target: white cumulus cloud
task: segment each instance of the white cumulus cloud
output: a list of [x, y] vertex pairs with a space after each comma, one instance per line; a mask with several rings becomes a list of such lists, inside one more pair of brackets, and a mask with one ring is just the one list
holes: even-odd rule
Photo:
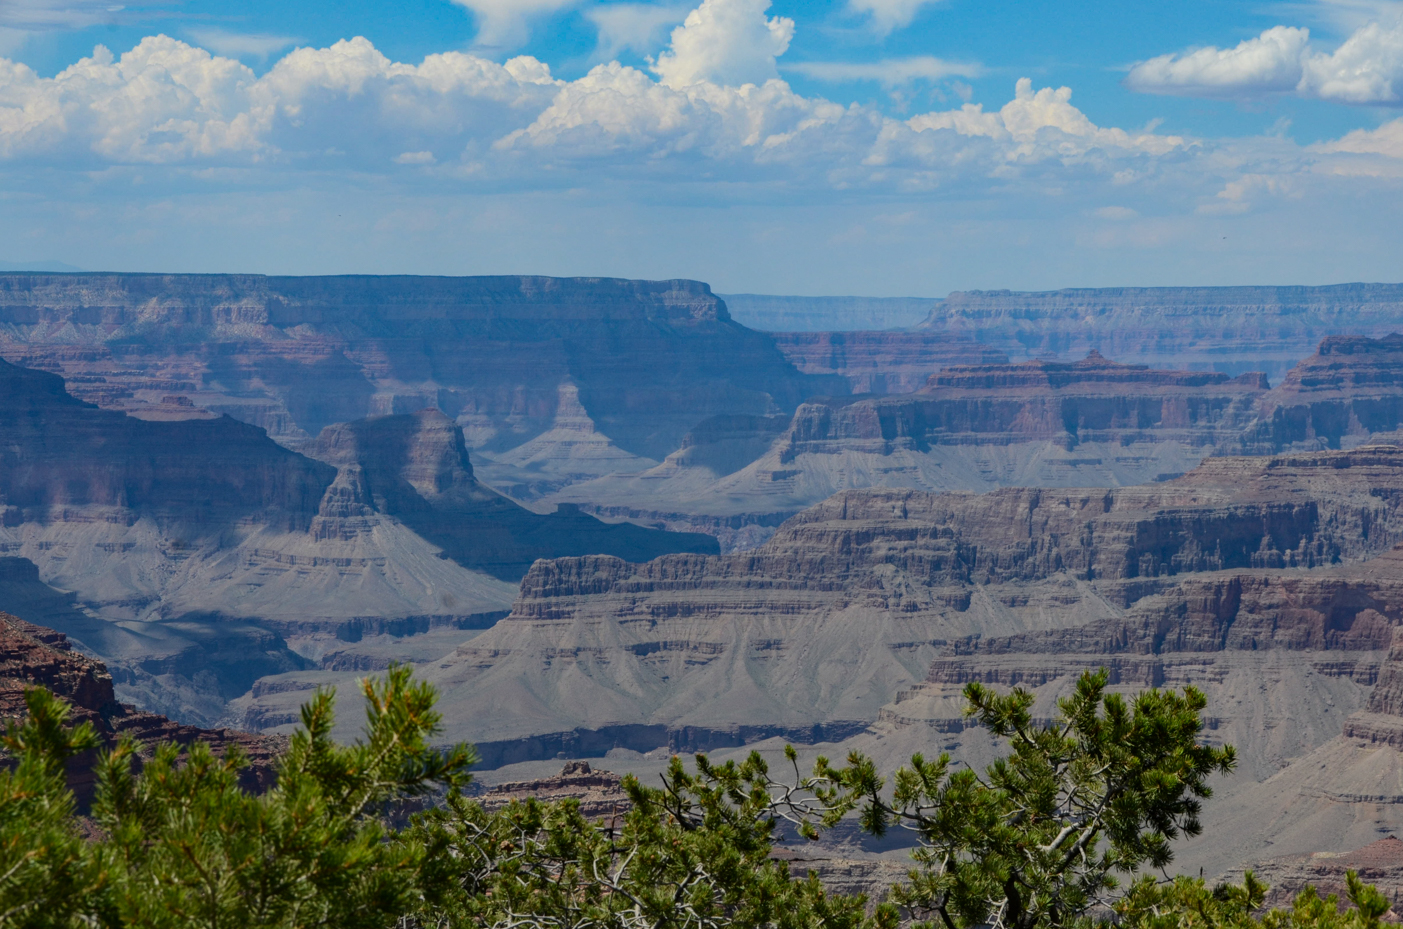
[[1143, 92], [1205, 96], [1234, 96], [1293, 91], [1301, 81], [1303, 67], [1302, 63], [1309, 41], [1309, 30], [1280, 26], [1264, 31], [1259, 37], [1243, 41], [1233, 49], [1202, 48], [1180, 55], [1163, 55], [1136, 65], [1125, 79], [1131, 89]]
[[198, 45], [220, 55], [228, 57], [249, 56], [265, 59], [272, 54], [295, 44], [297, 40], [293, 37], [261, 33], [239, 33], [217, 28], [192, 28], [188, 34]]
[[1403, 102], [1403, 21], [1387, 26], [1374, 22], [1357, 29], [1334, 53], [1309, 55], [1304, 62], [1300, 90], [1308, 95], [1342, 103], [1398, 105]]
[[1164, 55], [1136, 64], [1127, 75], [1126, 85], [1141, 92], [1197, 96], [1246, 97], [1277, 93], [1292, 93], [1304, 97], [1357, 105], [1403, 105], [1403, 19], [1388, 24], [1373, 20], [1359, 27], [1332, 53], [1313, 48], [1307, 29], [1277, 26], [1231, 49], [1203, 48], [1182, 54]]
[[584, 11], [584, 16], [594, 24], [598, 31], [598, 55], [603, 58], [613, 58], [626, 49], [642, 55], [651, 54], [666, 38], [669, 29], [684, 20], [691, 7], [687, 5], [673, 4], [658, 5], [646, 3], [617, 3], [592, 7]]
[[986, 113], [979, 104], [966, 104], [961, 109], [920, 115], [907, 120], [907, 125], [917, 132], [946, 129], [965, 136], [977, 136], [1012, 143], [1007, 150], [1010, 157], [1069, 155], [1083, 154], [1093, 149], [1135, 151], [1163, 155], [1186, 144], [1184, 138], [1147, 132], [1131, 134], [1120, 128], [1098, 127], [1081, 111], [1070, 103], [1072, 92], [1069, 87], [1033, 89], [1031, 79], [1023, 78], [1017, 81], [1014, 98], [996, 113]]
[[1349, 132], [1340, 139], [1318, 145], [1315, 149], [1322, 152], [1379, 155], [1403, 159], [1403, 118], [1393, 120], [1375, 129], [1369, 130], [1360, 129]]
[[765, 14], [770, 6], [770, 0], [703, 0], [672, 33], [670, 49], [659, 56], [653, 68], [664, 84], [674, 89], [706, 82], [723, 85], [761, 84], [779, 77], [775, 59], [786, 51], [794, 33], [794, 20], [784, 17], [767, 18]]

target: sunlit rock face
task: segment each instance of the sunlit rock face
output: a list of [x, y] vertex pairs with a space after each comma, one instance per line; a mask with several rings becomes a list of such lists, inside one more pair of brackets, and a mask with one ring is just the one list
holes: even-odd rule
[[[456, 735], [486, 744], [536, 740], [567, 731], [606, 731], [622, 739], [622, 727], [656, 727], [627, 737], [711, 739], [770, 735], [829, 737], [872, 723], [898, 693], [927, 678], [933, 664], [966, 639], [975, 643], [1037, 633], [1033, 665], [1086, 667], [1116, 648], [1088, 649], [1087, 642], [1121, 642], [1120, 651], [1144, 652], [1136, 643], [1171, 635], [1152, 621], [1149, 632], [1114, 632], [1156, 608], [1181, 630], [1185, 650], [1220, 650], [1228, 640], [1207, 617], [1215, 616], [1265, 648], [1378, 651], [1400, 611], [1390, 593], [1339, 595], [1335, 567], [1365, 561], [1403, 541], [1403, 515], [1387, 488], [1403, 488], [1403, 448], [1370, 449], [1258, 458], [1215, 458], [1178, 480], [1122, 489], [1001, 489], [983, 495], [892, 490], [847, 491], [799, 514], [755, 550], [719, 556], [669, 555], [641, 565], [599, 556], [538, 561], [526, 575], [511, 615], [425, 670], [442, 689]], [[1275, 572], [1322, 580], [1305, 584], [1231, 578]], [[1110, 623], [1103, 632], [1069, 632], [1090, 622]], [[1235, 597], [1260, 609], [1212, 606]], [[1185, 607], [1154, 606], [1158, 598], [1181, 598]]]
[[249, 275], [0, 274], [0, 354], [13, 361], [64, 374], [82, 399], [156, 418], [190, 416], [200, 410], [229, 414], [294, 444], [337, 422], [434, 406], [466, 427], [470, 446], [497, 449], [513, 448], [549, 428], [559, 412], [564, 382], [577, 386], [579, 402], [599, 431], [628, 454], [657, 460], [669, 453], [694, 423], [712, 414], [789, 412], [809, 394], [847, 392], [844, 378], [801, 375], [766, 335], [738, 326], [705, 284], [689, 281], [636, 281], [594, 278], [349, 276], [296, 278]]

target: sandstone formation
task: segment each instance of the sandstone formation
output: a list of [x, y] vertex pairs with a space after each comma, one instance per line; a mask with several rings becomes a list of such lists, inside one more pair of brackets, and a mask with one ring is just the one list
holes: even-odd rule
[[[1296, 895], [1307, 886], [1313, 886], [1321, 896], [1336, 894], [1342, 909], [1347, 906], [1347, 873], [1354, 870], [1362, 880], [1377, 887], [1395, 906], [1384, 918], [1389, 922], [1399, 922], [1399, 903], [1403, 901], [1403, 841], [1391, 835], [1349, 852], [1324, 852], [1307, 855], [1289, 855], [1258, 862], [1253, 867], [1256, 876], [1270, 885], [1265, 906], [1289, 908]], [[1240, 883], [1242, 869], [1235, 869], [1227, 877]]]
[[621, 787], [622, 778], [613, 772], [592, 769], [588, 762], [572, 761], [566, 763], [559, 775], [527, 781], [501, 783], [489, 788], [475, 798], [487, 811], [496, 811], [512, 802], [535, 798], [547, 803], [571, 798], [579, 801], [581, 813], [588, 818], [612, 820], [626, 813], [630, 805], [629, 797]]
[[848, 331], [844, 332], [775, 332], [772, 337], [787, 359], [804, 374], [837, 375], [846, 378], [854, 394], [904, 394], [920, 389], [934, 371], [956, 365], [1006, 364], [1009, 358], [1002, 352], [967, 339], [953, 338], [947, 333], [927, 331]]
[[1233, 374], [1262, 370], [1275, 381], [1329, 335], [1350, 334], [1380, 337], [1403, 329], [1403, 284], [1344, 284], [1320, 287], [1244, 287], [1072, 289], [1038, 293], [999, 291], [953, 293], [935, 305], [921, 328], [967, 337], [1020, 359], [1045, 356], [1077, 359], [1093, 348], [1110, 357], [1168, 367], [1218, 371]]
[[[223, 729], [210, 730], [180, 725], [164, 717], [140, 711], [115, 699], [112, 678], [101, 662], [78, 653], [62, 633], [32, 624], [0, 611], [0, 721], [22, 720], [27, 712], [24, 700], [25, 690], [37, 686], [45, 687], [74, 707], [73, 722], [91, 722], [109, 749], [124, 737], [135, 741], [139, 756], [148, 755], [158, 744], [169, 742], [186, 745], [196, 741], [207, 742], [219, 755], [234, 745], [243, 751], [250, 763], [240, 776], [246, 789], [263, 790], [274, 784], [276, 759], [286, 745], [283, 739]], [[70, 762], [70, 782], [82, 803], [90, 801], [96, 782], [91, 767], [94, 757], [88, 752]]]
[[[1254, 570], [1314, 578], [1322, 568], [1359, 563], [1403, 541], [1397, 490], [1403, 488], [1403, 448], [1367, 447], [1355, 451], [1213, 460], [1179, 480], [1116, 490], [1005, 489], [982, 495], [883, 490], [845, 492], [793, 518], [759, 549], [722, 556], [669, 555], [641, 565], [601, 556], [539, 561], [528, 572], [510, 616], [423, 670], [442, 690], [450, 737], [476, 741], [490, 764], [620, 748], [714, 748], [778, 736], [804, 741], [834, 741], [863, 730], [897, 694], [926, 678], [934, 661], [962, 640], [1038, 632], [1048, 638], [1028, 653], [1057, 652], [1060, 631], [1098, 620], [1127, 622], [1160, 596], [1229, 596], [1191, 592], [1190, 578]], [[1394, 608], [1388, 598], [1347, 613], [1359, 642], [1349, 649], [1375, 652]], [[1332, 735], [1323, 730], [1280, 750], [1262, 748], [1265, 766]], [[1357, 709], [1362, 686], [1345, 669], [1337, 698]], [[1324, 632], [1298, 649], [1339, 647]]]
[[661, 459], [693, 423], [709, 415], [789, 410], [810, 394], [847, 391], [841, 378], [806, 377], [795, 371], [768, 337], [731, 322], [724, 303], [699, 282], [519, 277], [265, 277], [256, 275], [0, 274], [0, 353], [12, 361], [65, 374], [83, 398], [135, 412], [187, 398], [194, 408], [228, 413], [285, 440], [308, 439], [332, 423], [435, 406], [467, 427], [474, 448], [511, 449], [550, 427], [560, 405], [560, 385], [571, 383], [598, 429], [627, 454]]
[[661, 554], [683, 551], [716, 552], [718, 546], [710, 535], [660, 532], [628, 523], [608, 524], [580, 512], [577, 507], [562, 504], [553, 515], [535, 514], [476, 481], [461, 428], [438, 410], [430, 410], [367, 419], [326, 427], [308, 453], [339, 468], [336, 485], [328, 491], [313, 536], [360, 526], [352, 520], [382, 513], [392, 515], [461, 565], [510, 581], [518, 581], [535, 559], [601, 552], [633, 561], [646, 561]]
[[[1224, 799], [1216, 802], [1210, 824], [1215, 832], [1184, 843], [1184, 863], [1216, 873], [1249, 866], [1266, 858], [1347, 852], [1403, 829], [1403, 739], [1398, 738], [1403, 726], [1398, 694], [1403, 691], [1403, 648], [1396, 637], [1392, 649], [1384, 654], [1372, 692], [1344, 720], [1336, 735], [1297, 757], [1267, 780], [1230, 790]], [[1281, 725], [1293, 724], [1295, 716], [1288, 716]], [[1388, 572], [1397, 578], [1397, 563]]]
[[[312, 450], [322, 429], [337, 423], [433, 408], [462, 425], [478, 481], [546, 513], [561, 503], [607, 519], [714, 535], [725, 551], [754, 547], [788, 516], [842, 489], [869, 486], [983, 490], [998, 486], [1117, 486], [1184, 473], [1209, 453], [1269, 453], [1302, 446], [1348, 447], [1367, 435], [1393, 431], [1386, 386], [1347, 385], [1364, 399], [1345, 408], [1292, 394], [1295, 382], [1263, 398], [1264, 380], [1195, 382], [1164, 367], [1281, 373], [1325, 336], [1344, 329], [1377, 336], [1403, 325], [1398, 287], [1148, 289], [1040, 294], [956, 294], [940, 302], [921, 330], [763, 333], [741, 327], [703, 283], [593, 279], [0, 274], [0, 356], [61, 373], [79, 397], [151, 420], [190, 420], [225, 413], [267, 429], [274, 439], [297, 450]], [[1070, 359], [1097, 348], [1123, 361], [1155, 363], [1156, 368], [1114, 367], [1095, 355], [1064, 382], [1045, 364], [1041, 382], [1022, 366], [1000, 375], [997, 361], [1050, 353]], [[965, 368], [897, 403], [852, 394], [912, 392], [933, 372]]]
[[[317, 667], [376, 669], [395, 659], [439, 656], [507, 612], [517, 580], [535, 557], [601, 551], [644, 560], [664, 551], [716, 551], [713, 539], [607, 524], [568, 508], [549, 516], [532, 513], [476, 483], [459, 426], [433, 410], [328, 428], [317, 448], [333, 465], [302, 456], [271, 441], [261, 429], [229, 418], [145, 421], [78, 401], [57, 376], [0, 362], [0, 386], [7, 400], [0, 417], [0, 590], [5, 606], [32, 605], [49, 621], [109, 663], [123, 697], [188, 722], [212, 723], [261, 676]], [[449, 632], [399, 649], [386, 640], [435, 632]], [[378, 640], [346, 652], [367, 637]]]
[[1274, 451], [1293, 446], [1348, 447], [1380, 436], [1396, 434], [1403, 423], [1403, 335], [1394, 334], [1378, 340], [1353, 335], [1324, 338], [1315, 354], [1297, 364], [1277, 387], [1260, 401], [1257, 425], [1244, 436], [1243, 449]]
[[937, 490], [986, 490], [1002, 486], [1119, 486], [1165, 480], [1190, 470], [1209, 455], [1274, 454], [1286, 451], [1350, 448], [1366, 442], [1397, 441], [1403, 408], [1403, 338], [1330, 337], [1274, 389], [1262, 375], [1160, 370], [1109, 361], [1093, 351], [1081, 361], [949, 366], [931, 375], [922, 390], [901, 395], [809, 399], [790, 417], [715, 418], [698, 425], [664, 464], [635, 475], [615, 474], [565, 487], [542, 499], [580, 504], [593, 512], [713, 532], [727, 551], [754, 545], [786, 516], [843, 489], [874, 486]]

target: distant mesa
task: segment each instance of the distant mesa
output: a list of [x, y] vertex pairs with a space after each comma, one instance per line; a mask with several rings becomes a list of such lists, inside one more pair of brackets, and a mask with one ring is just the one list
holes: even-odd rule
[[1074, 289], [1045, 292], [981, 291], [957, 292], [936, 303], [920, 328], [965, 336], [1022, 360], [1049, 352], [1066, 359], [1096, 347], [1109, 357], [1146, 363], [1165, 368], [1216, 370], [1231, 374], [1261, 370], [1275, 381], [1326, 337], [1343, 332], [1378, 337], [1403, 328], [1403, 284], [1342, 284], [1325, 286], [1112, 288]]

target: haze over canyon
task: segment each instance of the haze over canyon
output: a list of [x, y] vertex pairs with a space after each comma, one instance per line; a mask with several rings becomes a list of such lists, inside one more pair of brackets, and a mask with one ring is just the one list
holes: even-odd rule
[[[955, 746], [971, 762], [991, 758], [996, 746], [963, 718], [960, 688], [969, 681], [1031, 688], [1045, 717], [1085, 669], [1108, 668], [1115, 690], [1193, 684], [1208, 693], [1209, 738], [1238, 746], [1242, 765], [1207, 813], [1233, 825], [1182, 844], [1180, 865], [1219, 875], [1270, 857], [1281, 874], [1301, 871], [1293, 856], [1353, 851], [1403, 826], [1403, 579], [1403, 284], [957, 293], [925, 303], [917, 323], [884, 329], [748, 328], [704, 282], [605, 279], [0, 273], [0, 699], [40, 682], [71, 698], [108, 738], [216, 738], [270, 758], [311, 693], [406, 661], [440, 690], [446, 738], [476, 743], [485, 778], [535, 777], [564, 757], [645, 772], [671, 751], [774, 749], [786, 740], [834, 755], [856, 747], [886, 761]], [[753, 321], [910, 312], [901, 305], [738, 295]], [[582, 768], [581, 790], [617, 789]]]

